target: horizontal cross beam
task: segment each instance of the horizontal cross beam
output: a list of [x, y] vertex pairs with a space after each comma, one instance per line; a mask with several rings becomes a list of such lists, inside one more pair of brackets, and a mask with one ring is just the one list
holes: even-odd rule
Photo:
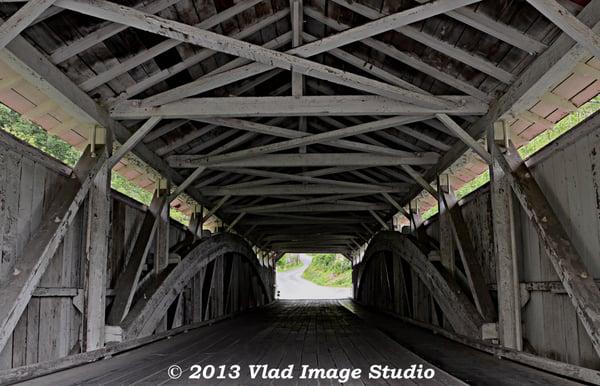
[[294, 97], [290, 96], [268, 97], [191, 98], [155, 107], [142, 106], [139, 101], [127, 101], [114, 106], [111, 110], [111, 117], [118, 119], [143, 119], [153, 116], [161, 116], [165, 119], [197, 119], [217, 117], [249, 117], [282, 116], [325, 116], [394, 115], [427, 115], [443, 113], [453, 115], [484, 115], [488, 109], [487, 105], [470, 96], [439, 96], [443, 99], [456, 105], [450, 107], [428, 108], [379, 96], [366, 96], [345, 95], [341, 96], [310, 96]]
[[[224, 161], [207, 165], [212, 169], [243, 168], [272, 167], [275, 165], [282, 167], [322, 167], [337, 166], [368, 167], [387, 166], [410, 165], [426, 165], [435, 164], [439, 158], [438, 153], [415, 153], [414, 155], [402, 157], [375, 154], [355, 153], [310, 153], [306, 154], [267, 154], [242, 160]], [[206, 165], [205, 161], [197, 157], [199, 156], [175, 155], [167, 158], [169, 165], [178, 168], [194, 168]]]
[[203, 195], [208, 196], [258, 196], [281, 195], [295, 195], [338, 194], [359, 194], [370, 193], [374, 194], [381, 193], [404, 193], [409, 190], [403, 186], [376, 186], [370, 189], [351, 187], [345, 187], [330, 185], [312, 185], [269, 185], [257, 187], [239, 188], [232, 189], [225, 187], [204, 187], [202, 190]]

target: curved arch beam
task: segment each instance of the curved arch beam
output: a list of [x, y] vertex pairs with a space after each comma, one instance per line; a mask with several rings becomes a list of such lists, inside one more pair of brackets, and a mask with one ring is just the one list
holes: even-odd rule
[[232, 234], [223, 233], [212, 237], [199, 244], [189, 252], [185, 258], [170, 272], [152, 295], [140, 309], [132, 310], [122, 322], [123, 334], [124, 339], [131, 339], [152, 334], [171, 305], [189, 282], [200, 270], [214, 260], [223, 256], [228, 253], [235, 253], [245, 257], [250, 262], [250, 266], [254, 268], [256, 274], [260, 279], [261, 287], [269, 303], [273, 300], [263, 273], [264, 268], [260, 266], [252, 249], [245, 240]]
[[363, 261], [358, 268], [356, 286], [357, 284], [356, 294], [359, 294], [361, 284], [370, 259], [380, 253], [386, 251], [392, 252], [393, 258], [401, 258], [408, 262], [435, 299], [456, 332], [463, 335], [480, 338], [480, 332], [483, 320], [465, 294], [449, 283], [427, 258], [421, 249], [406, 235], [392, 231], [382, 231], [373, 237], [365, 253]]

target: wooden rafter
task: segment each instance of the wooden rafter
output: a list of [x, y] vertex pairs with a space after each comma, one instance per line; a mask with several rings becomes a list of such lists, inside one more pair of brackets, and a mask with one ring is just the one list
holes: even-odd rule
[[564, 7], [554, 0], [526, 0], [531, 4], [541, 13], [577, 42], [585, 47], [596, 57], [600, 57], [600, 36], [590, 28], [579, 20]]
[[0, 24], [0, 49], [4, 48], [11, 41], [30, 25], [46, 10], [53, 5], [54, 0], [33, 0], [29, 1], [7, 20]]
[[[400, 33], [420, 43], [468, 65], [484, 73], [505, 83], [509, 84], [514, 81], [514, 76], [508, 72], [500, 68], [482, 57], [474, 55], [469, 52], [421, 31], [415, 27], [411, 26], [406, 26], [395, 30]], [[356, 2], [350, 2], [346, 0], [331, 0], [341, 6], [351, 10], [369, 19], [374, 20], [386, 16], [386, 14]]]
[[[350, 74], [332, 67], [321, 65], [303, 58], [285, 53], [278, 52], [188, 25], [154, 16], [150, 18], [148, 14], [128, 7], [121, 6], [101, 0], [90, 2], [86, 0], [58, 0], [57, 5], [71, 10], [107, 20], [111, 20], [166, 37], [201, 46], [210, 49], [256, 61], [268, 69], [273, 66], [297, 72], [314, 77], [371, 92], [375, 94], [400, 100], [432, 106], [448, 105], [448, 102], [437, 100], [393, 86], [367, 78]], [[366, 29], [365, 35], [373, 31], [384, 31], [413, 20], [414, 18], [401, 17], [395, 14], [389, 16], [390, 24], [383, 24], [383, 29], [373, 28]], [[437, 12], [441, 12], [446, 8], [438, 5]], [[421, 11], [422, 14], [430, 15], [432, 13]], [[436, 3], [445, 4], [444, 0], [440, 0]], [[339, 44], [343, 44], [344, 40], [340, 39]]]

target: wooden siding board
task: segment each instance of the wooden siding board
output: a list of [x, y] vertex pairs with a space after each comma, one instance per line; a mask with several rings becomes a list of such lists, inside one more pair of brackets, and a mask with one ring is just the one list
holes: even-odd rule
[[[568, 233], [593, 276], [600, 279], [598, 252], [600, 249], [600, 158], [598, 152], [600, 145], [600, 134], [597, 130], [580, 137], [568, 146], [554, 152], [532, 166], [533, 175], [547, 195], [549, 200], [561, 218]], [[524, 336], [535, 350], [541, 355], [592, 368], [600, 368], [600, 362], [591, 345], [589, 337], [578, 321], [575, 311], [568, 296], [558, 293], [533, 291], [527, 304], [522, 311], [522, 317], [524, 324]], [[520, 270], [519, 274], [521, 282], [544, 281], [557, 281], [558, 276], [540, 244], [539, 236], [523, 211], [517, 204], [516, 208], [518, 252]], [[485, 192], [466, 200], [462, 210], [468, 222], [477, 225], [471, 228], [475, 234], [473, 238], [477, 249], [482, 248], [483, 234], [489, 232], [488, 226], [479, 218], [483, 200], [488, 200], [489, 193]], [[436, 239], [437, 219], [428, 225], [428, 233]], [[486, 272], [495, 282], [495, 273], [486, 263]]]

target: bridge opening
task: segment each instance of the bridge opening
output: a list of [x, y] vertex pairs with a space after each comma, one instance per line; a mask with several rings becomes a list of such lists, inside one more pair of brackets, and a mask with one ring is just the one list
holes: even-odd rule
[[352, 269], [351, 262], [345, 257], [340, 254], [326, 253], [286, 253], [276, 262], [276, 297], [283, 300], [288, 299], [348, 299], [352, 297]]

